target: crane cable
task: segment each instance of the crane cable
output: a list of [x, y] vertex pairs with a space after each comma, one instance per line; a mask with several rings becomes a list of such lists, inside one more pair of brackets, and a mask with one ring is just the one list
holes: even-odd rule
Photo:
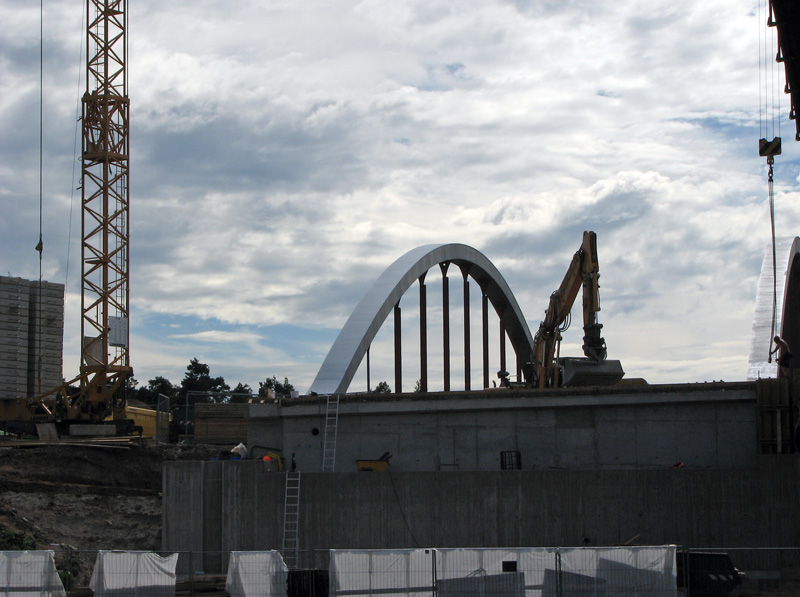
[[773, 287], [772, 313], [768, 360], [771, 364], [771, 358], [773, 346], [773, 340], [776, 334], [777, 314], [777, 263], [776, 246], [775, 223], [774, 196], [773, 171], [774, 157], [768, 156], [767, 161], [769, 166], [768, 177], [769, 206], [770, 214], [772, 253]]
[[[768, 170], [768, 189], [771, 235], [773, 286], [772, 293], [772, 306], [771, 327], [768, 348], [767, 362], [771, 363], [774, 346], [774, 338], [777, 333], [777, 258], [775, 224], [774, 187], [774, 156], [781, 154], [780, 120], [780, 93], [775, 93], [777, 85], [776, 68], [775, 64], [780, 54], [780, 47], [777, 51], [776, 60], [772, 60], [771, 48], [775, 46], [775, 33], [776, 23], [774, 19], [771, 0], [764, 0], [767, 31], [773, 31], [771, 36], [765, 33], [762, 39], [762, 28], [765, 22], [761, 10], [762, 6], [759, 2], [759, 121], [761, 137], [759, 141], [759, 155], [767, 158]], [[773, 140], [767, 141], [770, 130], [770, 118]], [[776, 111], [776, 100], [779, 106]]]
[[37, 395], [41, 395], [42, 391], [43, 348], [42, 343], [42, 315], [43, 307], [42, 303], [43, 265], [43, 61], [43, 0], [40, 0], [40, 75], [39, 85], [40, 89], [39, 106], [39, 187], [38, 191], [39, 197], [39, 238], [35, 249], [39, 255], [39, 264], [37, 320]]
[[[43, 80], [44, 57], [43, 44], [43, 4], [44, 0], [40, 0], [40, 62], [39, 85], [40, 89], [39, 106], [39, 187], [38, 191], [39, 207], [39, 231], [38, 242], [35, 249], [39, 254], [38, 301], [37, 338], [38, 349], [37, 362], [37, 394], [42, 395], [43, 358], [42, 331], [41, 319], [43, 310], [42, 301], [43, 271], [43, 105], [44, 101]], [[69, 279], [70, 248], [72, 235], [72, 224], [74, 208], [74, 183], [70, 198], [69, 225], [67, 237], [67, 246], [65, 270], [64, 293], [67, 291]], [[77, 134], [78, 128], [76, 124], [76, 130], [73, 151], [73, 160], [72, 181], [75, 177], [75, 165], [77, 161]], [[83, 53], [83, 36], [81, 36], [79, 63]], [[80, 94], [78, 91], [78, 105], [76, 112], [80, 113]], [[85, 7], [81, 17], [82, 30], [85, 17]], [[81, 77], [79, 68], [78, 79], [78, 87], [80, 88]], [[76, 120], [80, 123], [80, 117]]]

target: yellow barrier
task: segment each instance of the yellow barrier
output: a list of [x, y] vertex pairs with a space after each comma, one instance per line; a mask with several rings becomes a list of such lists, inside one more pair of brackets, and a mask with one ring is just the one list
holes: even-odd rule
[[[142, 437], [156, 437], [157, 411], [150, 409], [130, 406], [126, 404], [125, 411], [125, 418], [132, 419], [135, 425], [142, 427]], [[170, 418], [167, 413], [162, 412], [161, 416], [164, 430], [167, 429]], [[112, 421], [112, 417], [108, 416], [105, 421]]]

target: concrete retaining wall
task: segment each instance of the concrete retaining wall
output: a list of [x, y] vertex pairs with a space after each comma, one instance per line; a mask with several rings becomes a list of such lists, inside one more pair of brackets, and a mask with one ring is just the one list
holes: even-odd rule
[[[800, 535], [800, 518], [795, 514], [800, 500], [800, 457], [793, 455], [759, 457], [754, 467], [724, 469], [578, 470], [386, 473], [301, 473], [299, 549], [443, 547], [512, 547], [609, 545], [625, 543], [635, 537], [642, 544], [676, 544], [697, 547], [730, 547], [793, 546]], [[281, 549], [285, 474], [268, 472], [260, 461], [167, 462], [164, 469], [163, 550], [211, 551]], [[213, 571], [225, 555], [196, 555], [206, 571]]]
[[[660, 467], [683, 462], [689, 466], [733, 467], [752, 464], [757, 454], [757, 382], [673, 385], [616, 389], [500, 390], [494, 392], [391, 396], [383, 399], [343, 396], [339, 408], [335, 472], [357, 471], [356, 461], [375, 459], [390, 451], [392, 471], [499, 471], [501, 451], [520, 451], [523, 470], [547, 468], [604, 469]], [[248, 404], [248, 446], [264, 445], [281, 451], [288, 462], [294, 452], [298, 467], [304, 471], [321, 471], [325, 430], [326, 399], [305, 398], [282, 404]]]

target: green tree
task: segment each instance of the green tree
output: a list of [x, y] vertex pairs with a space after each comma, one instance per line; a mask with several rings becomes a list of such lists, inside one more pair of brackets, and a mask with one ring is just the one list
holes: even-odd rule
[[211, 377], [209, 366], [193, 358], [188, 366], [177, 394], [177, 404], [185, 404], [188, 395], [190, 403], [226, 402], [229, 398], [227, 392], [231, 389], [225, 382], [223, 377]]
[[138, 395], [142, 388], [137, 388], [139, 382], [132, 376], [128, 376], [124, 381], [124, 390], [126, 399], [136, 398], [139, 399]]
[[146, 386], [143, 386], [138, 389], [134, 397], [143, 402], [154, 406], [158, 404], [160, 400], [160, 396], [165, 396], [172, 401], [175, 397], [178, 389], [166, 377], [158, 376], [149, 380]]
[[255, 395], [251, 387], [247, 384], [243, 384], [240, 382], [232, 389], [231, 394], [230, 403], [245, 403]]
[[267, 390], [272, 390], [275, 397], [289, 397], [292, 391], [296, 391], [294, 387], [289, 381], [287, 377], [284, 377], [284, 381], [280, 383], [274, 374], [271, 378], [267, 378], [264, 382], [259, 382], [259, 396], [263, 397], [267, 395]]
[[392, 393], [391, 387], [389, 385], [386, 381], [382, 381], [380, 382], [379, 382], [374, 391], [374, 393], [380, 393], [378, 394], [387, 393]]

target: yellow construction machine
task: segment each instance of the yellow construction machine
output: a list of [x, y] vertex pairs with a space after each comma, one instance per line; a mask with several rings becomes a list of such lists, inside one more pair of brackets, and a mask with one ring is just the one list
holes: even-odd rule
[[[551, 294], [545, 316], [534, 337], [531, 365], [532, 386], [539, 388], [566, 386], [609, 385], [616, 383], [624, 374], [620, 362], [606, 359], [607, 351], [605, 339], [601, 336], [602, 324], [598, 323], [597, 314], [600, 310], [599, 297], [599, 274], [596, 233], [592, 231], [584, 231], [581, 245], [574, 255], [560, 287]], [[583, 292], [583, 351], [586, 358], [566, 358], [559, 356], [562, 333], [569, 327], [572, 306], [582, 288]]]

